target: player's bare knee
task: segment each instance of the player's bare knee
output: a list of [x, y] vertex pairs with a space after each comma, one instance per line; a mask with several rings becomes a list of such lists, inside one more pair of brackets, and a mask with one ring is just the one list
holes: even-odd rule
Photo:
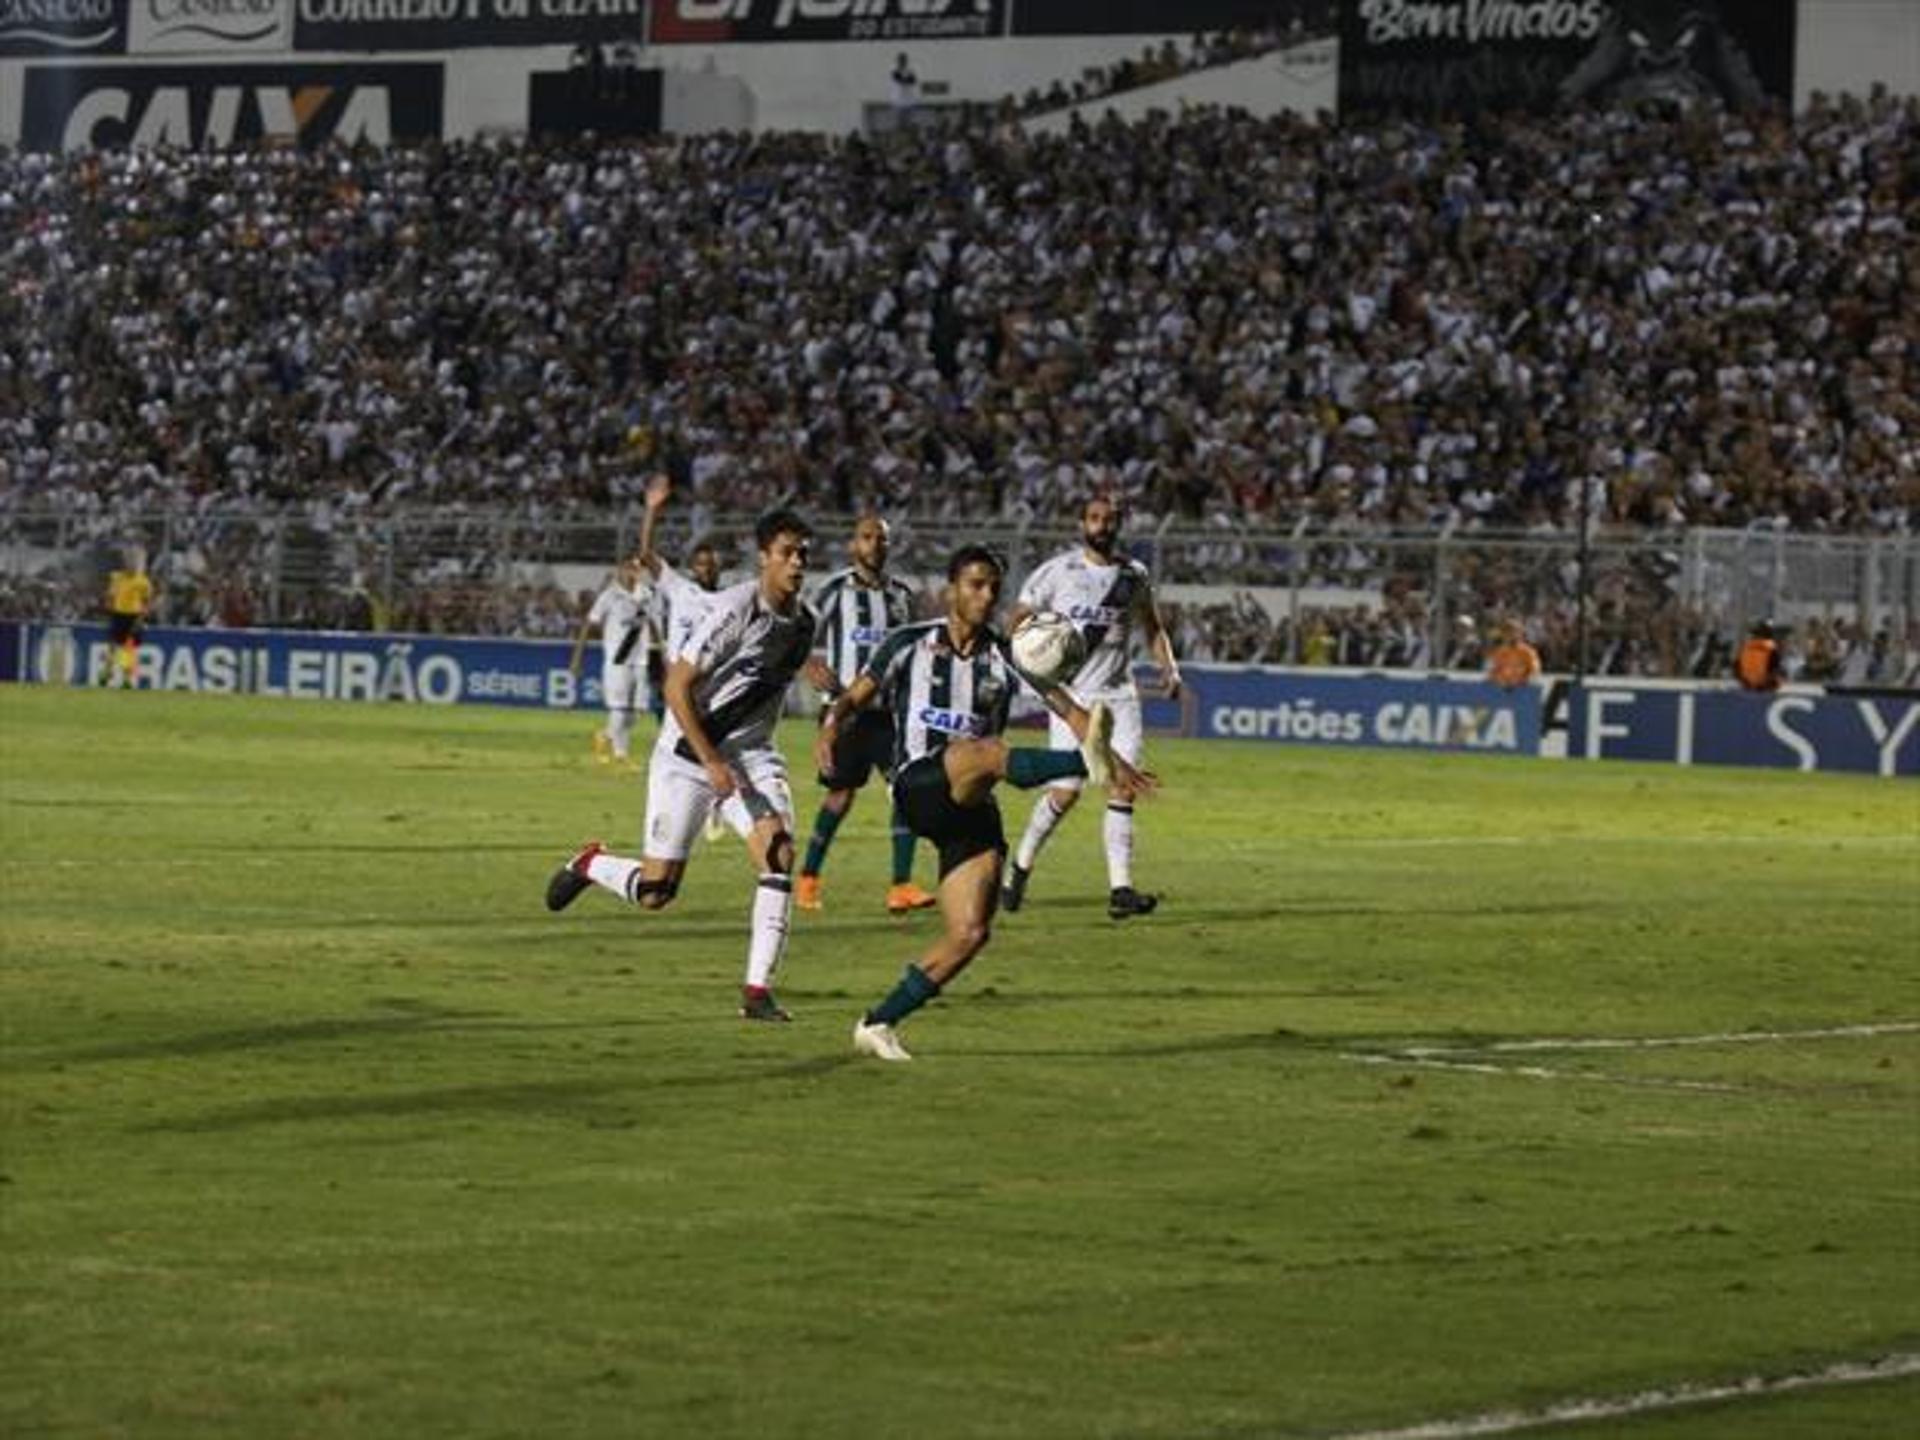
[[1047, 791], [1048, 800], [1057, 815], [1065, 815], [1076, 805], [1080, 797], [1079, 789], [1055, 787]]
[[765, 859], [767, 872], [779, 874], [791, 873], [795, 857], [795, 847], [791, 835], [783, 829], [777, 833], [767, 842]]
[[964, 957], [970, 958], [984, 948], [990, 938], [992, 929], [990, 922], [982, 920], [971, 922], [963, 922], [955, 927], [952, 934], [954, 944]]

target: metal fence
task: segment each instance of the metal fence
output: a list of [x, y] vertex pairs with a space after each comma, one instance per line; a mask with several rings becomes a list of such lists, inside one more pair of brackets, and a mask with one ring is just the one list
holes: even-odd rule
[[[1808, 678], [1882, 684], [1909, 682], [1920, 656], [1920, 539], [1694, 529], [1660, 533], [1596, 531], [1584, 559], [1576, 537], [1567, 533], [1381, 532], [1339, 525], [1271, 529], [1225, 520], [1129, 533], [1127, 548], [1152, 568], [1174, 632], [1187, 652], [1214, 659], [1474, 669], [1491, 627], [1508, 618], [1523, 621], [1551, 670], [1650, 675], [1722, 675], [1741, 634], [1763, 617], [1788, 627], [1793, 666]], [[638, 512], [589, 517], [450, 510], [368, 515], [211, 510], [118, 514], [44, 511], [0, 507], [0, 614], [76, 620], [97, 611], [103, 578], [131, 545], [143, 548], [160, 596], [158, 618], [175, 622], [494, 634], [557, 634], [577, 624], [585, 591], [638, 542]], [[1076, 541], [1072, 525], [932, 521], [922, 518], [895, 522], [893, 567], [937, 591], [949, 553], [963, 541], [986, 541], [1008, 556], [1013, 584], [1045, 556]], [[745, 574], [753, 518], [672, 508], [656, 543], [669, 556], [683, 554], [696, 538], [718, 538], [732, 574]], [[817, 517], [816, 569], [843, 564], [852, 517]]]

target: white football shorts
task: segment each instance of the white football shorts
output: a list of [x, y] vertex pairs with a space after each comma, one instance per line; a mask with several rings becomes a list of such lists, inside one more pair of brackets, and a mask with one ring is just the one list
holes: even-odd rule
[[[1090, 708], [1096, 701], [1107, 705], [1114, 717], [1112, 744], [1113, 751], [1130, 764], [1138, 767], [1142, 758], [1143, 729], [1142, 704], [1137, 694], [1102, 694], [1082, 700], [1083, 707]], [[1070, 727], [1058, 715], [1049, 715], [1049, 746], [1054, 749], [1077, 750], [1079, 744]], [[1085, 784], [1083, 776], [1047, 781], [1047, 788], [1078, 789]]]
[[790, 834], [793, 830], [793, 805], [784, 756], [774, 749], [757, 749], [728, 754], [736, 772], [744, 778], [744, 786], [719, 803], [704, 767], [675, 753], [671, 747], [655, 744], [650, 759], [642, 854], [648, 859], [684, 861], [711, 814], [716, 812], [724, 823], [744, 840], [760, 815], [777, 814]]
[[646, 707], [648, 700], [646, 680], [643, 669], [630, 661], [622, 664], [603, 662], [601, 676], [604, 706], [608, 711], [637, 710]]

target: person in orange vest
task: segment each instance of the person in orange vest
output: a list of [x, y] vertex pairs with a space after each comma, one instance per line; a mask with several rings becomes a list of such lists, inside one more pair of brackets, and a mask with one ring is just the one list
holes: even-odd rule
[[1500, 641], [1488, 657], [1488, 678], [1501, 688], [1514, 689], [1529, 684], [1541, 671], [1541, 662], [1537, 651], [1527, 642], [1522, 624], [1517, 620], [1507, 620], [1499, 629]]
[[1735, 675], [1743, 689], [1762, 692], [1777, 690], [1781, 683], [1781, 656], [1774, 625], [1764, 619], [1753, 626], [1749, 635], [1742, 645], [1735, 659]]

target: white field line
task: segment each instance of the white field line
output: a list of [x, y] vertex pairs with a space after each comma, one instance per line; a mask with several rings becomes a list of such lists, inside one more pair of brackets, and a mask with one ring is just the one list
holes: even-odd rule
[[[1779, 835], [1715, 834], [1681, 835], [1661, 834], [1449, 835], [1383, 837], [1353, 836], [1316, 836], [1309, 840], [1263, 842], [1259, 844], [1288, 843], [1314, 846], [1348, 846], [1368, 848], [1501, 847], [1526, 847], [1597, 844], [1695, 846], [1750, 845], [1817, 848], [1831, 845], [1912, 847], [1920, 843], [1920, 837], [1904, 834], [1831, 835], [1783, 834]], [[1247, 842], [1236, 842], [1245, 849]]]
[[1760, 1043], [1772, 1043], [1835, 1038], [1864, 1038], [1920, 1032], [1920, 1020], [1849, 1025], [1797, 1030], [1754, 1030], [1674, 1036], [1628, 1037], [1543, 1037], [1497, 1042], [1482, 1046], [1412, 1046], [1397, 1052], [1405, 1056], [1423, 1059], [1444, 1059], [1451, 1056], [1550, 1051], [1630, 1050]]
[[1567, 1079], [1650, 1088], [1740, 1094], [1750, 1086], [1654, 1077], [1628, 1076], [1502, 1062], [1489, 1057], [1504, 1054], [1552, 1052], [1642, 1050], [1829, 1039], [1854, 1039], [1920, 1033], [1920, 1022], [1887, 1022], [1787, 1031], [1750, 1031], [1662, 1037], [1536, 1038], [1491, 1043], [1483, 1046], [1411, 1046], [1390, 1050], [1347, 1053], [1345, 1058], [1363, 1064], [1414, 1067], [1549, 1080]]
[[1575, 1071], [1538, 1066], [1415, 1057], [1406, 1053], [1354, 1054], [1345, 1057], [1358, 1063], [1553, 1080], [1567, 1079], [1657, 1089], [1675, 1089], [1730, 1094], [1745, 1092], [1748, 1087], [1720, 1083], [1644, 1077], [1620, 1076], [1594, 1072]]
[[1500, 1411], [1424, 1423], [1404, 1428], [1345, 1433], [1332, 1440], [1464, 1440], [1468, 1437], [1504, 1435], [1529, 1430], [1639, 1415], [1725, 1401], [1757, 1398], [1796, 1391], [1892, 1380], [1920, 1374], [1920, 1354], [1902, 1353], [1863, 1362], [1840, 1362], [1819, 1370], [1776, 1376], [1750, 1376], [1722, 1384], [1684, 1384], [1620, 1396], [1560, 1402], [1535, 1411]]

